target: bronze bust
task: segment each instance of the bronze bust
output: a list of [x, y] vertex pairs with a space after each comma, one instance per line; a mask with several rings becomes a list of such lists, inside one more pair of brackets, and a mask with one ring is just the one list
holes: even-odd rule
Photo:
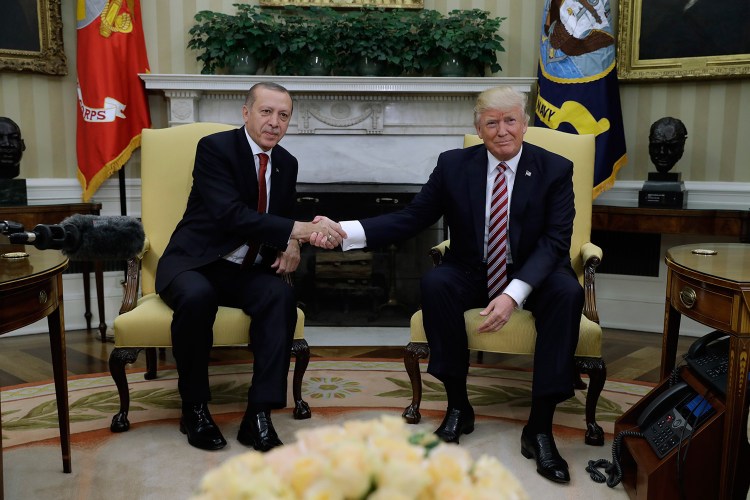
[[658, 120], [651, 125], [649, 136], [649, 155], [658, 172], [665, 173], [672, 169], [677, 162], [682, 156], [684, 151], [684, 147], [687, 137], [687, 129], [681, 120], [671, 117], [665, 117]]
[[20, 172], [20, 163], [23, 153], [26, 149], [25, 144], [21, 136], [21, 132], [19, 127], [12, 119], [5, 117], [0, 117], [0, 178], [9, 179], [17, 177]]

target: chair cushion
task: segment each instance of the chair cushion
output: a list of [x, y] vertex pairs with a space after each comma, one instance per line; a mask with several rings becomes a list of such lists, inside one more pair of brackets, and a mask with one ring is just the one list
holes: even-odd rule
[[[114, 321], [115, 339], [115, 347], [171, 347], [171, 324], [173, 312], [160, 298], [157, 294], [148, 294], [140, 299], [133, 310], [119, 315]], [[251, 318], [239, 309], [227, 307], [220, 307], [214, 324], [214, 346], [248, 345], [249, 340], [249, 329], [251, 322]], [[297, 321], [294, 339], [304, 339], [304, 312], [297, 308]]]
[[[464, 313], [469, 349], [481, 351], [514, 354], [533, 354], [535, 349], [536, 333], [533, 314], [525, 310], [515, 310], [505, 328], [514, 333], [505, 336], [503, 330], [497, 332], [478, 334], [477, 329], [484, 319], [479, 313], [482, 309], [470, 309]], [[601, 351], [602, 331], [600, 325], [582, 315], [579, 339], [575, 356], [601, 358]], [[427, 342], [422, 320], [422, 310], [415, 312], [411, 319], [411, 342]]]

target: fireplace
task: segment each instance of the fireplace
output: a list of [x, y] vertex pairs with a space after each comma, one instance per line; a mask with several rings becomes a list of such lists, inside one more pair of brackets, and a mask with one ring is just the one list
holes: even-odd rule
[[[419, 279], [431, 266], [428, 250], [444, 238], [442, 224], [438, 223], [415, 237], [386, 247], [343, 252], [322, 250], [307, 245], [303, 247], [302, 259], [294, 280], [300, 307], [305, 311], [306, 323], [311, 326], [408, 326], [410, 317], [419, 306]], [[364, 183], [299, 183], [297, 187], [301, 219], [308, 220], [317, 215], [325, 215], [335, 220], [347, 220], [367, 218], [397, 210], [409, 203], [422, 186], [413, 184]]]

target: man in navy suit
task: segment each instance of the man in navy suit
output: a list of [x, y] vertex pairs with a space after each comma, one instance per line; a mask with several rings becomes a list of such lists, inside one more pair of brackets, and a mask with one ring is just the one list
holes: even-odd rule
[[[556, 405], [573, 395], [574, 361], [584, 297], [583, 291], [570, 264], [569, 253], [574, 215], [573, 166], [569, 160], [523, 141], [528, 122], [526, 95], [506, 86], [484, 91], [478, 98], [474, 111], [475, 127], [484, 144], [442, 153], [428, 181], [409, 205], [400, 211], [359, 221], [345, 221], [341, 223], [348, 236], [341, 245], [344, 250], [367, 247], [380, 247], [396, 240], [408, 239], [443, 218], [449, 229], [451, 242], [442, 264], [428, 272], [421, 280], [421, 300], [425, 329], [430, 349], [428, 371], [445, 385], [448, 402], [447, 413], [436, 434], [446, 442], [458, 442], [460, 436], [474, 430], [474, 413], [467, 394], [469, 359], [463, 312], [468, 309], [482, 307], [485, 319], [478, 331], [500, 335], [514, 308], [522, 307], [533, 312], [537, 330], [531, 412], [521, 440], [523, 456], [536, 459], [538, 473], [555, 482], [569, 482], [568, 466], [558, 452], [552, 434], [552, 422]], [[507, 233], [507, 285], [494, 297], [489, 297], [486, 261], [491, 193], [498, 166], [502, 161], [507, 166], [503, 174], [510, 194]], [[325, 241], [313, 233], [311, 241]]]
[[252, 317], [251, 335], [254, 358], [252, 382], [248, 392], [248, 405], [237, 437], [241, 443], [264, 452], [282, 444], [272, 424], [270, 411], [286, 405], [287, 383], [292, 341], [297, 318], [295, 297], [292, 288], [276, 275], [295, 271], [300, 261], [300, 246], [314, 230], [327, 236], [320, 245], [333, 249], [345, 235], [339, 225], [324, 218], [318, 223], [294, 221], [298, 164], [296, 158], [278, 144], [288, 128], [293, 106], [291, 97], [284, 87], [271, 83], [258, 83], [251, 88], [242, 109], [244, 127], [203, 137], [197, 145], [192, 186], [184, 215], [174, 231], [157, 268], [156, 291], [174, 312], [171, 328], [174, 356], [177, 364], [179, 393], [182, 399], [181, 431], [186, 434], [190, 444], [201, 449], [213, 450], [223, 448], [226, 441], [211, 416], [207, 404], [210, 399], [208, 376], [209, 353], [213, 340], [213, 325], [219, 305], [240, 308]]

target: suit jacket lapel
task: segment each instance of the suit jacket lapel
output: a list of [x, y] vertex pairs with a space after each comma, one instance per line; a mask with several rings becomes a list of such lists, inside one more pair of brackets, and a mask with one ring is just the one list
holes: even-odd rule
[[472, 222], [474, 227], [475, 239], [475, 243], [479, 249], [479, 254], [483, 255], [485, 224], [485, 217], [487, 174], [487, 149], [483, 146], [478, 148], [474, 154], [468, 159], [467, 166], [469, 203], [472, 211]]
[[257, 207], [258, 199], [259, 186], [255, 164], [255, 158], [252, 150], [245, 136], [244, 129], [241, 127], [236, 130], [236, 142], [237, 146], [236, 153], [238, 160], [239, 170], [238, 174], [241, 184], [236, 186], [239, 192], [241, 197], [247, 199], [248, 206]]
[[508, 229], [509, 233], [511, 253], [513, 248], [518, 248], [518, 243], [520, 239], [523, 228], [522, 220], [527, 206], [530, 202], [535, 190], [533, 189], [536, 181], [541, 175], [538, 170], [536, 160], [528, 147], [524, 147], [516, 172], [513, 189], [511, 197], [510, 218]]
[[281, 161], [275, 153], [276, 149], [274, 148], [271, 155], [271, 160], [269, 167], [271, 170], [271, 189], [269, 195], [269, 213], [281, 213], [279, 208], [283, 201], [280, 198], [279, 193], [283, 191], [281, 188], [284, 181], [283, 169], [281, 165], [280, 166]]

